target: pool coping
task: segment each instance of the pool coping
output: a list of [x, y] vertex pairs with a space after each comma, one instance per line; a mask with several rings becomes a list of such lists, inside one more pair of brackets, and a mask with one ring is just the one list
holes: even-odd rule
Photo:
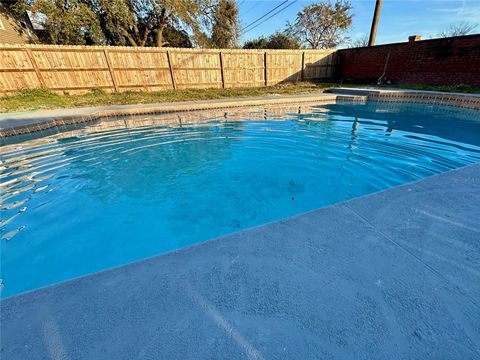
[[[443, 358], [473, 358], [480, 353], [480, 333], [475, 325], [480, 319], [478, 271], [472, 265], [478, 255], [469, 248], [480, 232], [477, 221], [480, 216], [480, 162], [444, 173], [217, 238], [185, 248], [6, 298], [1, 300], [2, 352], [9, 359], [33, 359], [60, 356], [67, 358], [140, 358], [149, 358], [145, 351], [167, 358], [210, 358], [216, 354], [228, 354], [228, 358], [277, 358], [287, 348], [300, 358], [310, 358], [320, 350], [338, 350], [337, 358], [372, 357], [371, 350], [381, 358], [393, 358], [400, 353], [424, 359]], [[370, 304], [380, 295], [401, 289], [393, 298], [388, 309], [378, 309]], [[366, 325], [370, 331], [388, 319], [394, 324], [387, 337], [362, 332]], [[337, 321], [347, 334], [312, 337], [314, 333], [322, 334], [326, 326], [335, 327]], [[356, 314], [350, 307], [339, 313], [343, 306], [359, 306], [367, 313], [362, 323], [350, 318]], [[416, 296], [419, 303], [409, 305], [401, 302]], [[290, 298], [295, 309], [280, 305]], [[267, 337], [257, 329], [269, 328]], [[187, 349], [183, 357], [178, 355], [181, 347]], [[351, 339], [357, 328], [360, 332], [357, 339]], [[442, 236], [453, 240], [447, 243], [439, 240]], [[421, 332], [437, 329], [424, 337]], [[276, 321], [272, 323], [267, 314], [274, 315]], [[232, 296], [244, 300], [233, 302]], [[295, 316], [286, 320], [292, 310]], [[372, 349], [367, 345], [376, 342]]]
[[404, 102], [426, 104], [433, 104], [472, 109], [480, 109], [480, 94], [464, 93], [453, 93], [434, 91], [430, 91], [406, 89], [365, 87], [364, 88], [335, 87], [326, 90], [327, 93], [338, 94], [338, 95], [363, 96], [367, 97], [367, 101], [386, 102]]
[[480, 109], [480, 95], [474, 94], [450, 93], [403, 89], [353, 88], [339, 88], [330, 88], [325, 92], [295, 95], [272, 95], [259, 97], [222, 99], [151, 104], [120, 105], [80, 108], [51, 110], [40, 110], [36, 111], [6, 114], [0, 114], [0, 137], [9, 137], [37, 132], [57, 127], [87, 123], [117, 116], [156, 114], [184, 112], [202, 110], [257, 106], [269, 106], [281, 104], [308, 103], [306, 102], [328, 103], [340, 101], [366, 102], [370, 101], [383, 102], [407, 102], [427, 104], [437, 104], [472, 109]]
[[201, 110], [232, 108], [255, 106], [268, 106], [284, 104], [307, 103], [333, 103], [338, 100], [366, 102], [366, 97], [360, 96], [329, 94], [322, 92], [318, 93], [297, 95], [286, 95], [278, 96], [274, 95], [259, 97], [239, 98], [178, 102], [171, 102], [152, 104], [119, 105], [68, 109], [49, 110], [7, 114], [0, 116], [0, 137], [8, 137], [41, 131], [61, 126], [86, 123], [116, 116], [177, 113]]

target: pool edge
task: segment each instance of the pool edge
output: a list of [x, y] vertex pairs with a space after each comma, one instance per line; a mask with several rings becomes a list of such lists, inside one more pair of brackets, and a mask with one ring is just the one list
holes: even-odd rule
[[447, 93], [402, 89], [381, 89], [369, 88], [365, 89], [353, 88], [333, 88], [323, 92], [298, 95], [272, 95], [260, 97], [240, 98], [149, 104], [127, 105], [118, 105], [98, 107], [50, 110], [5, 114], [0, 119], [0, 138], [12, 137], [69, 125], [82, 124], [117, 116], [177, 113], [193, 111], [268, 105], [287, 104], [312, 102], [323, 103], [335, 103], [339, 101], [367, 102], [371, 101], [378, 102], [409, 102], [425, 104], [436, 104], [471, 109], [480, 109], [480, 95], [471, 94]]
[[259, 97], [178, 102], [168, 103], [111, 106], [87, 108], [65, 109], [38, 111], [28, 113], [12, 114], [0, 118], [0, 137], [9, 137], [37, 132], [61, 126], [87, 123], [116, 116], [158, 114], [177, 113], [204, 110], [208, 110], [282, 104], [310, 103], [334, 103], [338, 100], [347, 101], [355, 101], [366, 102], [366, 97], [360, 96], [328, 94], [323, 92], [319, 93], [299, 95], [267, 96]]
[[[126, 263], [78, 276], [65, 280], [9, 296], [4, 298], [0, 298], [0, 303], [7, 301], [13, 300], [18, 297], [29, 297], [38, 292], [44, 291], [50, 288], [60, 287], [100, 275], [104, 273], [119, 271], [128, 267], [140, 265], [144, 262], [156, 261], [172, 254], [193, 251], [197, 248], [208, 246], [217, 241], [222, 241], [226, 238], [240, 236], [251, 231], [272, 225], [287, 222], [305, 216], [310, 215], [329, 208], [339, 206], [348, 206], [350, 202], [366, 201], [370, 198], [380, 196], [386, 193], [389, 194], [394, 191], [420, 186], [434, 181], [447, 175], [449, 176], [467, 171], [471, 168], [476, 169], [478, 177], [476, 184], [480, 186], [480, 162], [466, 165], [440, 173], [434, 174], [427, 177], [373, 192], [306, 211], [280, 219], [271, 221], [212, 238], [177, 249], [175, 249], [162, 253], [153, 255]], [[480, 216], [480, 204], [479, 206], [479, 218]]]
[[[11, 359], [40, 358], [54, 354], [70, 358], [138, 358], [145, 351], [155, 351], [156, 356], [174, 359], [180, 348], [190, 349], [188, 358], [206, 358], [215, 354], [206, 340], [213, 338], [217, 346], [232, 359], [248, 358], [249, 349], [259, 356], [250, 358], [273, 358], [278, 354], [275, 339], [283, 339], [282, 347], [295, 349], [301, 358], [309, 358], [309, 347], [304, 344], [315, 331], [322, 331], [316, 326], [317, 317], [329, 319], [330, 313], [322, 311], [329, 293], [338, 289], [332, 280], [346, 281], [364, 296], [375, 296], [380, 286], [388, 288], [389, 281], [410, 296], [418, 294], [426, 298], [431, 310], [425, 309], [427, 318], [414, 318], [420, 329], [444, 320], [451, 326], [429, 334], [429, 338], [414, 337], [414, 347], [389, 348], [390, 343], [399, 346], [409, 339], [397, 334], [390, 340], [363, 334], [350, 343], [346, 337], [347, 354], [363, 354], [369, 350], [362, 344], [375, 340], [375, 351], [386, 358], [400, 350], [427, 359], [437, 358], [439, 344], [447, 344], [442, 350], [468, 359], [480, 351], [480, 334], [472, 330], [479, 313], [475, 294], [480, 293], [480, 286], [469, 273], [461, 274], [458, 282], [453, 282], [448, 267], [442, 268], [435, 258], [419, 257], [402, 245], [402, 241], [387, 229], [402, 224], [407, 231], [416, 226], [456, 234], [480, 216], [480, 162], [423, 179], [210, 240], [202, 243], [7, 298], [1, 300], [2, 354]], [[356, 297], [348, 297], [349, 291], [327, 306], [336, 309], [331, 315], [341, 324], [349, 319], [348, 307], [344, 319], [335, 317], [345, 304], [361, 304]], [[269, 320], [262, 316], [264, 306], [280, 313], [268, 337], [259, 337], [254, 329], [269, 326]], [[405, 214], [413, 205], [421, 209], [433, 208], [445, 216], [446, 222], [436, 218], [414, 219], [422, 213]], [[344, 256], [332, 263], [340, 266], [337, 270], [323, 264], [328, 258], [322, 253], [328, 244]], [[418, 309], [414, 306], [405, 308], [394, 318], [408, 328], [409, 320]], [[318, 346], [334, 346], [335, 340], [320, 336], [315, 340]], [[296, 309], [282, 308], [283, 296], [291, 297]], [[380, 313], [374, 308], [367, 319], [375, 324]], [[385, 208], [370, 219], [361, 220], [376, 211], [379, 203], [386, 204]], [[308, 320], [302, 329], [289, 328], [304, 317]], [[346, 270], [359, 278], [355, 282], [340, 275]], [[355, 251], [345, 253], [342, 245], [347, 241]], [[400, 292], [392, 305], [403, 303]], [[284, 320], [292, 310], [296, 315], [292, 320]], [[318, 292], [316, 282], [320, 282], [326, 290]], [[239, 293], [233, 296], [229, 280]], [[456, 209], [441, 206], [455, 202]], [[437, 320], [434, 315], [440, 308], [443, 312]], [[256, 295], [242, 294], [250, 288]], [[318, 274], [307, 266], [318, 266]], [[257, 299], [274, 302], [263, 305]], [[424, 243], [423, 232], [416, 236]], [[233, 297], [244, 301], [231, 303]], [[312, 248], [312, 241], [320, 244]]]

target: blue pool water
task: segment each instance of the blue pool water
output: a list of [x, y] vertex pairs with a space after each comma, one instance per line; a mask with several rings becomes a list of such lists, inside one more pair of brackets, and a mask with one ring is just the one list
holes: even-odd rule
[[[480, 112], [427, 105], [367, 104], [341, 104], [266, 110], [219, 112], [205, 121], [173, 127], [161, 124], [128, 128], [129, 119], [114, 121], [109, 130], [83, 129], [37, 138], [15, 139], [1, 148], [1, 277], [3, 281], [2, 297], [7, 296], [183, 247], [215, 237], [419, 179], [478, 161], [480, 157]], [[175, 122], [182, 122], [181, 116], [174, 115]]]

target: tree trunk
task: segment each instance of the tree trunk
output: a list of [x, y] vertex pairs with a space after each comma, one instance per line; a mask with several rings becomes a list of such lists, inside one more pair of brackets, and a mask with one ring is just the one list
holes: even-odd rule
[[146, 42], [148, 38], [149, 33], [150, 35], [150, 30], [146, 29], [144, 33], [142, 40], [141, 38], [140, 46], [145, 46]]
[[164, 41], [163, 33], [165, 26], [165, 24], [161, 24], [158, 28], [157, 33], [157, 47], [163, 47]]
[[128, 31], [123, 28], [121, 30], [122, 34], [126, 37], [131, 46], [135, 47], [138, 46], [136, 42], [133, 38]]

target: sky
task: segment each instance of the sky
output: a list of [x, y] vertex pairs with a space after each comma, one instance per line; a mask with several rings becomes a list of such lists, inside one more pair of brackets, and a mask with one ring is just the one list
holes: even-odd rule
[[[376, 44], [382, 44], [396, 42], [406, 42], [409, 35], [421, 35], [423, 39], [433, 37], [443, 30], [445, 30], [451, 25], [462, 21], [475, 24], [479, 24], [475, 31], [480, 33], [480, 0], [384, 0], [381, 11], [379, 26], [377, 32]], [[292, 4], [283, 11], [256, 27], [252, 26], [250, 31], [246, 30], [241, 36], [241, 42], [261, 36], [267, 36], [278, 30], [283, 30], [287, 21], [294, 21], [297, 13], [305, 6], [320, 1], [300, 0], [287, 0]], [[368, 37], [371, 25], [376, 0], [350, 0], [353, 7], [353, 23], [348, 35], [353, 40]], [[241, 26], [244, 27], [257, 19], [285, 0], [236, 0], [239, 5]], [[259, 23], [267, 18], [265, 16]], [[287, 3], [278, 9], [282, 9]]]

